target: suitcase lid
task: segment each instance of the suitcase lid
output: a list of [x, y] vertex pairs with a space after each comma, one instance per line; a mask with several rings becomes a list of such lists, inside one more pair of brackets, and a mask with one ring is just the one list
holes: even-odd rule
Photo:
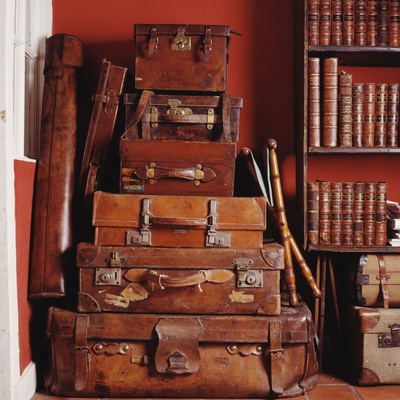
[[157, 34], [162, 35], [176, 35], [179, 28], [184, 28], [185, 35], [204, 35], [206, 28], [210, 28], [211, 32], [211, 36], [221, 36], [230, 37], [230, 27], [226, 25], [209, 25], [195, 24], [191, 25], [187, 24], [134, 24], [134, 36], [141, 35], [150, 35], [151, 29], [154, 28], [157, 30]]

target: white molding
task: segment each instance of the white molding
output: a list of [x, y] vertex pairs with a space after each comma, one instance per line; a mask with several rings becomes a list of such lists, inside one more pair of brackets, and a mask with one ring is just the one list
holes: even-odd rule
[[16, 386], [15, 391], [15, 400], [27, 400], [32, 398], [35, 393], [37, 384], [36, 367], [35, 363], [31, 362], [27, 367], [20, 378]]

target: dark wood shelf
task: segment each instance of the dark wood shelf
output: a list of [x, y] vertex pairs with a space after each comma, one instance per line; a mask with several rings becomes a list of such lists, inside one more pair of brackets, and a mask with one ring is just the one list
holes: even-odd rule
[[339, 246], [317, 245], [308, 245], [307, 250], [311, 252], [319, 252], [342, 253], [400, 253], [400, 246], [389, 246], [391, 245], [383, 246]]
[[309, 147], [308, 150], [309, 154], [344, 154], [349, 155], [353, 154], [358, 155], [372, 155], [377, 154], [381, 155], [390, 154], [400, 154], [400, 147], [393, 148], [385, 147], [379, 148], [375, 147], [371, 148], [365, 147]]

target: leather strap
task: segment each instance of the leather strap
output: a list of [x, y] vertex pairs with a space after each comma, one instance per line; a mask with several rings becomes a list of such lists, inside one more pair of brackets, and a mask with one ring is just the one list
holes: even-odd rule
[[92, 195], [98, 187], [98, 172], [100, 167], [101, 161], [102, 146], [98, 146], [94, 149], [92, 157], [89, 164], [88, 169], [87, 177], [85, 186], [84, 195], [85, 202], [90, 202], [92, 199]]
[[204, 53], [204, 57], [203, 61], [208, 62], [209, 60], [210, 53], [212, 50], [212, 42], [211, 27], [205, 27], [204, 40], [203, 38]]
[[228, 93], [224, 92], [222, 95], [222, 111], [223, 131], [223, 135], [227, 143], [228, 142], [232, 142], [231, 128], [230, 123], [230, 117], [231, 107], [230, 96]]
[[87, 374], [89, 370], [90, 364], [90, 356], [89, 349], [87, 345], [87, 335], [88, 315], [77, 315], [75, 321], [75, 344], [74, 348], [75, 356], [75, 388], [78, 392], [85, 388], [87, 379]]
[[383, 301], [384, 307], [385, 309], [389, 308], [389, 303], [388, 282], [388, 278], [384, 256], [379, 254], [377, 255], [379, 270], [379, 276], [377, 277], [380, 281], [380, 285]]
[[271, 363], [271, 390], [277, 394], [283, 394], [283, 376], [282, 372], [283, 368], [284, 351], [282, 347], [281, 328], [281, 321], [271, 321], [269, 324], [269, 333], [270, 349], [269, 351]]

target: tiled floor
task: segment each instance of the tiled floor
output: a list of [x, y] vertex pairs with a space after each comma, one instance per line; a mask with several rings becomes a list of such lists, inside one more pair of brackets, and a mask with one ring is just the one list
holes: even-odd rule
[[[400, 400], [400, 385], [392, 386], [361, 387], [357, 387], [340, 378], [328, 373], [322, 373], [319, 377], [319, 382], [317, 386], [308, 393], [303, 396], [294, 398], [298, 400]], [[30, 400], [62, 400], [64, 398], [51, 396], [43, 393], [38, 393]], [[66, 400], [82, 400], [82, 398], [79, 399], [75, 398], [65, 398]], [[149, 399], [141, 399], [144, 400], [151, 400]], [[110, 400], [116, 400], [114, 399], [107, 399]]]

